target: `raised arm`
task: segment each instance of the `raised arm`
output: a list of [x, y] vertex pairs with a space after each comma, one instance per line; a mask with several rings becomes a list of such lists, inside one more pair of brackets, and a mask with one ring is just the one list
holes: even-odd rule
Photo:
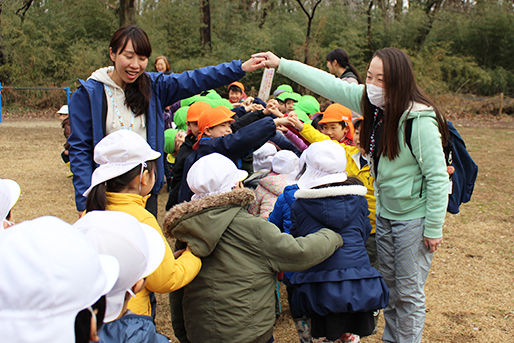
[[345, 105], [355, 112], [361, 113], [360, 107], [360, 103], [364, 86], [362, 85], [351, 84], [340, 79], [324, 71], [304, 64], [300, 62], [280, 58], [269, 51], [254, 54], [252, 57], [262, 57], [266, 59], [265, 64], [267, 68], [276, 68], [278, 72], [318, 94], [329, 99]]

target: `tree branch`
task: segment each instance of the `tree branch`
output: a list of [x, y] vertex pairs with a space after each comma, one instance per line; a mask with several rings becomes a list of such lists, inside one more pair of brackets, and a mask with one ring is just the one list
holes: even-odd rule
[[[25, 16], [26, 12], [28, 11], [31, 6], [33, 2], [33, 0], [25, 0], [25, 1], [22, 7], [15, 11], [17, 12], [15, 12], [20, 18], [22, 23], [23, 23]], [[21, 11], [21, 15], [20, 13]]]

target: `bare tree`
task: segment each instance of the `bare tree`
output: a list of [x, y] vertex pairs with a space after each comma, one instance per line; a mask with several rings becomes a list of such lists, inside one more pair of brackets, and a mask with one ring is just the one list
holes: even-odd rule
[[130, 25], [134, 25], [136, 24], [135, 15], [135, 0], [120, 0], [119, 14], [120, 22], [120, 27], [124, 27]]
[[[3, 42], [3, 38], [1, 34], [0, 35], [0, 66], [5, 64], [6, 63], [5, 58]], [[1, 21], [1, 19], [2, 9], [4, 0], [0, 0], [0, 28], [2, 24]]]
[[200, 29], [201, 38], [202, 44], [205, 52], [206, 48], [208, 52], [212, 52], [211, 31], [211, 24], [210, 9], [210, 5], [209, 0], [202, 0], [201, 6], [202, 18], [202, 23]]
[[22, 22], [24, 21], [25, 15], [31, 6], [33, 2], [33, 0], [24, 0], [23, 2], [23, 6], [18, 9], [17, 9], [15, 13], [19, 16]]
[[[309, 50], [310, 36], [312, 23], [313, 17], [314, 19], [315, 12], [318, 6], [322, 1], [323, 0], [316, 0], [314, 4], [311, 9], [310, 13], [307, 11], [304, 5], [300, 0], [296, 0], [307, 17], [308, 20], [307, 25], [306, 37], [305, 41], [304, 50], [304, 64], [308, 64], [309, 54]], [[313, 2], [308, 0], [305, 3], [309, 2]]]
[[374, 0], [370, 0], [369, 3], [369, 5], [366, 13], [367, 15], [367, 38], [370, 55], [373, 54], [373, 49], [371, 28], [372, 20], [371, 11], [373, 7], [374, 3]]

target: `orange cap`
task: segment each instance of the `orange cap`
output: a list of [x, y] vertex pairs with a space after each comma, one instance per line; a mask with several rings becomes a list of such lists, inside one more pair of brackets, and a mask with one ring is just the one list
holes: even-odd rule
[[208, 103], [204, 102], [196, 102], [191, 105], [187, 111], [186, 120], [188, 122], [198, 122], [200, 116], [202, 112], [208, 109], [212, 108]]
[[198, 127], [200, 131], [198, 138], [199, 140], [202, 136], [206, 128], [210, 128], [226, 122], [231, 122], [235, 120], [231, 117], [235, 113], [224, 106], [220, 106], [208, 109], [202, 112], [198, 120]]
[[236, 81], [234, 82], [233, 82], [227, 86], [227, 89], [231, 87], [231, 86], [235, 86], [241, 89], [241, 90], [244, 94], [245, 89], [242, 83], [237, 81]]
[[350, 130], [347, 135], [348, 138], [353, 139], [354, 131], [354, 127], [352, 121], [352, 113], [350, 109], [338, 103], [330, 104], [323, 113], [323, 118], [319, 122], [319, 124], [330, 123], [336, 123], [344, 121], [346, 123]]

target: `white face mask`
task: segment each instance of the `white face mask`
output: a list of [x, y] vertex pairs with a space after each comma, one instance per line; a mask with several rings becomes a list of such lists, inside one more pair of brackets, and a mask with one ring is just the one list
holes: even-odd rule
[[378, 107], [382, 109], [384, 109], [385, 104], [384, 89], [382, 88], [369, 83], [366, 83], [367, 95], [371, 104]]

